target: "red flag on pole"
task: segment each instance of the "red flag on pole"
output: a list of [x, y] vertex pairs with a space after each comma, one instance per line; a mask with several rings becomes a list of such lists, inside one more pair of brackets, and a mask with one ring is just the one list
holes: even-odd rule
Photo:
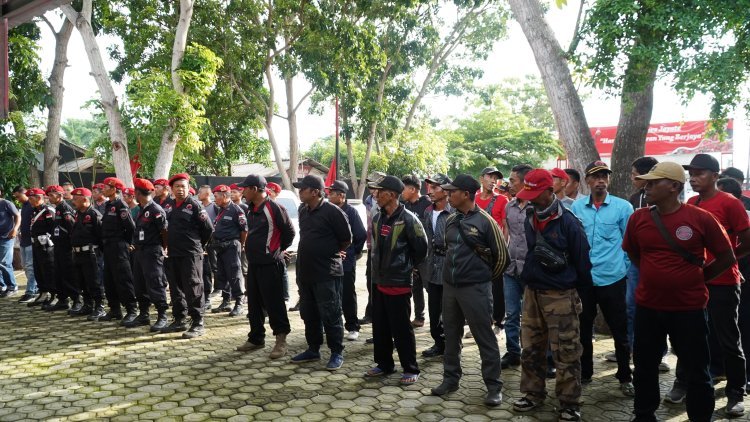
[[337, 166], [336, 159], [334, 158], [331, 163], [329, 170], [329, 171], [325, 180], [325, 185], [326, 187], [331, 186], [336, 179], [336, 173], [337, 175], [336, 166]]

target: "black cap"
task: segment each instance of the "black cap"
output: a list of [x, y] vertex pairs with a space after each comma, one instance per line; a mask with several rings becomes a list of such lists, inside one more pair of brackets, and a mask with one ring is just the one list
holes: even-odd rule
[[722, 171], [721, 176], [723, 177], [727, 177], [735, 179], [743, 180], [744, 182], [745, 177], [743, 172], [739, 169], [734, 167], [729, 167]]
[[345, 182], [340, 180], [335, 180], [328, 188], [329, 190], [333, 190], [341, 192], [345, 194], [349, 191], [349, 187], [348, 186]]
[[386, 174], [382, 172], [376, 171], [370, 173], [366, 179], [366, 182], [371, 183], [376, 183], [383, 179], [382, 178], [386, 176]]
[[585, 175], [588, 176], [603, 171], [611, 174], [613, 170], [611, 170], [606, 163], [600, 160], [596, 160], [587, 165], [585, 169]]
[[428, 177], [430, 178], [425, 179], [425, 183], [432, 184], [442, 185], [451, 183], [451, 179], [447, 176], [443, 174], [439, 173], [438, 174]]
[[475, 179], [471, 176], [467, 174], [460, 174], [450, 183], [441, 185], [441, 188], [445, 190], [458, 190], [470, 192], [476, 192], [481, 188], [481, 184]]
[[402, 177], [401, 181], [406, 185], [412, 186], [417, 188], [418, 190], [421, 186], [421, 183], [419, 178], [417, 176], [413, 175], [406, 175]]
[[708, 154], [698, 154], [694, 156], [689, 165], [683, 165], [683, 168], [687, 170], [709, 170], [716, 173], [720, 172], [720, 166], [718, 160], [712, 156]]
[[306, 188], [322, 190], [325, 188], [323, 179], [321, 177], [313, 175], [307, 175], [299, 182], [294, 182], [293, 185], [295, 188], [302, 189]]
[[496, 167], [492, 166], [491, 167], [487, 167], [483, 169], [481, 175], [483, 176], [487, 174], [496, 174], [499, 178], [503, 178], [504, 177], [502, 173]]
[[401, 194], [404, 189], [404, 185], [402, 181], [395, 176], [387, 175], [383, 179], [376, 183], [371, 183], [368, 185], [370, 188], [382, 190], [388, 190]]
[[265, 189], [267, 184], [266, 180], [262, 175], [251, 174], [246, 177], [244, 181], [236, 185], [239, 187], [245, 188], [246, 187], [256, 187], [259, 189]]

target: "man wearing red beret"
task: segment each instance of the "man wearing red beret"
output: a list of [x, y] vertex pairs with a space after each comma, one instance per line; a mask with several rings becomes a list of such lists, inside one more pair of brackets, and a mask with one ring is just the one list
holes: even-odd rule
[[55, 245], [54, 250], [54, 258], [56, 282], [58, 289], [58, 302], [48, 310], [50, 311], [63, 310], [69, 310], [69, 299], [73, 299], [73, 305], [69, 313], [72, 317], [82, 310], [83, 304], [80, 298], [80, 293], [74, 280], [72, 272], [73, 262], [73, 253], [70, 238], [74, 223], [74, 209], [63, 199], [64, 189], [60, 186], [49, 186], [46, 191], [50, 204], [55, 207], [54, 227], [52, 238]]
[[[98, 321], [122, 320], [121, 325], [126, 326], [133, 323], [137, 317], [136, 306], [136, 299], [130, 262], [130, 247], [132, 242], [135, 226], [129, 208], [120, 197], [124, 184], [118, 179], [111, 177], [104, 180], [104, 186], [103, 193], [108, 199], [105, 205], [105, 212], [102, 216], [102, 238], [104, 261], [104, 285], [110, 311]], [[126, 314], [123, 319], [121, 305], [125, 306]]]
[[153, 199], [168, 215], [174, 205], [174, 200], [170, 197], [169, 182], [165, 179], [158, 179], [153, 182], [154, 188], [154, 197]]
[[267, 185], [266, 190], [268, 195], [271, 199], [272, 200], [276, 200], [276, 198], [280, 193], [282, 189], [280, 185], [276, 183], [272, 182], [268, 182]]
[[38, 302], [33, 302], [28, 306], [42, 305], [42, 309], [46, 310], [53, 306], [54, 296], [57, 292], [55, 280], [54, 255], [54, 244], [51, 237], [54, 229], [54, 223], [55, 209], [45, 204], [44, 197], [45, 193], [42, 189], [32, 188], [26, 192], [33, 207], [34, 216], [31, 221], [31, 234], [32, 238], [34, 271], [42, 301]]
[[140, 207], [138, 203], [135, 198], [135, 190], [132, 188], [124, 188], [123, 191], [123, 200], [128, 206], [130, 210], [132, 218], [135, 221], [139, 212], [140, 212]]
[[103, 194], [104, 184], [102, 183], [98, 183], [93, 185], [91, 190], [92, 196], [92, 204], [102, 215], [106, 212], [105, 207], [106, 199]]
[[[105, 315], [103, 304], [104, 290], [100, 275], [101, 270], [98, 264], [101, 258], [101, 215], [91, 203], [92, 192], [85, 188], [76, 188], [71, 193], [76, 210], [75, 221], [71, 234], [71, 243], [73, 251], [73, 275], [79, 289], [84, 292], [84, 308], [90, 308], [90, 313], [87, 318], [90, 321], [96, 321]], [[76, 315], [83, 315], [81, 312]]]

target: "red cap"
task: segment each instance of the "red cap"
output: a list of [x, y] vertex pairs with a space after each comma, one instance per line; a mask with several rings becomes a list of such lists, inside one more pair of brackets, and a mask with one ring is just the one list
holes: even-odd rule
[[170, 185], [169, 181], [166, 179], [158, 179], [153, 182], [153, 186], [158, 186], [156, 185], [165, 186]]
[[188, 192], [189, 192], [190, 195], [195, 195], [196, 193], [195, 189], [192, 187], [190, 187]]
[[243, 187], [239, 187], [236, 183], [234, 183], [229, 186], [230, 190], [235, 190], [240, 192], [244, 191], [244, 189]]
[[48, 194], [51, 192], [60, 193], [64, 193], [64, 191], [62, 187], [58, 185], [51, 185], [46, 188], [45, 193]]
[[553, 178], [554, 177], [559, 178], [565, 180], [569, 180], [569, 176], [563, 169], [559, 168], [555, 168], [551, 170], [550, 171], [550, 172]]
[[44, 196], [45, 194], [44, 190], [43, 190], [39, 188], [31, 188], [26, 191], [26, 195], [29, 196], [33, 196], [37, 195]]
[[170, 187], [177, 181], [181, 180], [185, 180], [189, 181], [190, 180], [190, 176], [186, 173], [179, 173], [174, 175], [169, 179], [168, 183]]
[[78, 195], [87, 197], [91, 197], [92, 195], [92, 191], [86, 188], [75, 188], [71, 193], [71, 195]]
[[126, 188], [124, 189], [123, 190], [123, 194], [130, 195], [130, 196], [134, 196], [135, 194], [135, 192], [133, 188]]
[[125, 187], [124, 183], [119, 179], [114, 177], [109, 177], [104, 179], [103, 184], [108, 186], [113, 187], [119, 190], [123, 190]]
[[105, 185], [102, 183], [97, 183], [92, 186], [93, 189], [104, 189]]
[[153, 184], [148, 180], [146, 179], [137, 178], [134, 180], [134, 184], [135, 188], [144, 190], [148, 191], [152, 191], [155, 189]]
[[278, 194], [280, 193], [282, 189], [280, 185], [276, 183], [272, 182], [268, 182], [267, 184], [267, 188], [277, 193]]
[[553, 182], [551, 173], [544, 169], [535, 169], [527, 173], [524, 179], [524, 189], [517, 193], [517, 198], [524, 200], [532, 200], [538, 197], [544, 191], [552, 187]]
[[217, 186], [213, 188], [212, 192], [215, 193], [219, 192], [221, 193], [225, 193], [230, 191], [230, 187], [222, 184], [223, 185], [217, 185]]

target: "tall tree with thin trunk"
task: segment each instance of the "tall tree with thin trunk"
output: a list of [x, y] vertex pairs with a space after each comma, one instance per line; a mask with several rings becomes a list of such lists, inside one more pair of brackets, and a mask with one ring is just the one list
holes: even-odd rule
[[48, 116], [47, 129], [44, 148], [44, 178], [43, 182], [45, 186], [57, 185], [59, 181], [58, 165], [59, 159], [61, 120], [64, 95], [64, 76], [68, 63], [67, 52], [69, 43], [74, 27], [70, 20], [64, 19], [60, 30], [57, 32], [49, 20], [43, 18], [44, 22], [48, 25], [55, 38], [55, 58], [49, 79], [50, 89], [50, 101], [48, 107]]
[[81, 12], [76, 11], [71, 5], [62, 5], [61, 9], [69, 21], [75, 25], [82, 37], [91, 68], [91, 72], [97, 84], [101, 97], [101, 104], [107, 118], [112, 149], [112, 159], [116, 174], [126, 185], [132, 186], [132, 177], [128, 152], [127, 140], [122, 123], [118, 100], [113, 90], [112, 83], [103, 61], [101, 51], [97, 42], [91, 22], [92, 14], [92, 0], [83, 0], [83, 6]]

